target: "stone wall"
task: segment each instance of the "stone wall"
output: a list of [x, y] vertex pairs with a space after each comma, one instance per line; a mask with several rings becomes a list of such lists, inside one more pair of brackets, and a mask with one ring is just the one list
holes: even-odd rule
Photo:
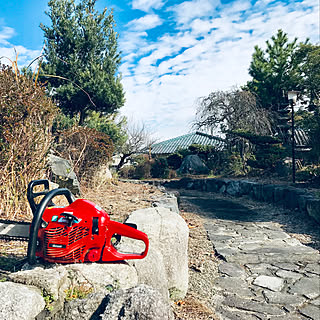
[[163, 185], [168, 188], [172, 188], [176, 189], [183, 188], [191, 190], [197, 190], [211, 192], [216, 192], [233, 196], [241, 196], [245, 195], [250, 197], [255, 200], [268, 202], [276, 205], [280, 205], [291, 210], [298, 210], [302, 212], [305, 212], [317, 222], [320, 224], [320, 198], [316, 196], [306, 189], [291, 187], [292, 186], [265, 184], [246, 180], [221, 179], [215, 178], [199, 179], [183, 178], [181, 180], [167, 181], [163, 182]]

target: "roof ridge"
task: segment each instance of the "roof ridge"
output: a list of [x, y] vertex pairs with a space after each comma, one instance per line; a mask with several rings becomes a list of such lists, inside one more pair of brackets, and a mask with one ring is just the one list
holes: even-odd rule
[[157, 143], [153, 144], [153, 146], [165, 143], [168, 143], [172, 141], [177, 141], [175, 140], [183, 138], [189, 136], [196, 134], [195, 133], [195, 132], [186, 134], [173, 138], [168, 139]]
[[225, 141], [221, 138], [213, 136], [197, 131], [195, 132], [187, 133], [187, 134], [173, 138], [157, 143], [153, 144], [151, 148], [151, 154], [172, 154], [176, 152], [180, 149], [187, 149], [190, 145], [194, 144], [207, 145], [211, 145], [217, 148], [221, 148]]

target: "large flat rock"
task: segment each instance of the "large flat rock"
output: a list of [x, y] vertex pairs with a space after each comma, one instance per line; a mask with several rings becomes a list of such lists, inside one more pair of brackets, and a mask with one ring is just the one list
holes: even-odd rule
[[10, 282], [0, 282], [0, 319], [7, 320], [34, 320], [37, 315], [44, 309], [45, 303], [40, 290], [34, 287]]

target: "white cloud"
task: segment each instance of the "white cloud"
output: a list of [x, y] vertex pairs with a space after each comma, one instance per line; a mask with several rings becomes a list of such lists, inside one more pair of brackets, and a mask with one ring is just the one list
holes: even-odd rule
[[173, 11], [175, 14], [177, 23], [182, 25], [186, 25], [191, 21], [196, 18], [210, 16], [215, 8], [220, 2], [217, 0], [194, 0], [190, 1], [185, 1], [180, 4], [172, 6], [173, 7], [168, 8], [168, 12]]
[[134, 39], [134, 50], [124, 56], [123, 75], [123, 82], [126, 93], [126, 103], [122, 111], [126, 115], [138, 115], [140, 119], [151, 125], [161, 138], [168, 138], [186, 133], [190, 128], [190, 124], [195, 114], [195, 102], [198, 97], [207, 95], [214, 90], [225, 90], [235, 86], [243, 85], [249, 79], [248, 70], [255, 44], [265, 47], [265, 42], [280, 29], [287, 33], [291, 42], [295, 36], [302, 42], [309, 36], [314, 44], [319, 41], [316, 30], [319, 30], [319, 7], [318, 0], [304, 0], [300, 2], [285, 3], [265, 0], [259, 1], [253, 6], [246, 0], [239, 0], [223, 6], [219, 1], [205, 0], [185, 1], [178, 5], [167, 8], [165, 12], [172, 15], [176, 22], [176, 32], [159, 34], [157, 39], [150, 41], [147, 35], [140, 36]]
[[[0, 44], [0, 53], [1, 63], [8, 65], [11, 65], [11, 61], [15, 61], [17, 53], [18, 55], [18, 67], [21, 68], [25, 66], [28, 66], [34, 59], [40, 55], [41, 51], [39, 50], [30, 50], [22, 46], [15, 46], [10, 48], [6, 47], [2, 47]], [[31, 66], [31, 67], [35, 67], [36, 63]]]
[[147, 30], [152, 29], [162, 24], [162, 20], [160, 19], [158, 15], [154, 14], [150, 14], [137, 19], [133, 20], [128, 23], [127, 26], [131, 31], [143, 31]]
[[164, 4], [164, 0], [133, 0], [132, 3], [132, 8], [147, 12], [151, 9], [161, 9]]
[[20, 68], [27, 65], [35, 58], [40, 55], [40, 50], [31, 50], [24, 47], [20, 45], [13, 45], [9, 40], [15, 35], [15, 31], [12, 27], [4, 26], [0, 31], [0, 56], [1, 60], [0, 63], [8, 65], [11, 65], [11, 61], [15, 60], [18, 53], [18, 65]]
[[212, 22], [208, 20], [204, 20], [197, 18], [191, 22], [190, 26], [192, 30], [195, 34], [209, 33], [212, 28], [214, 28], [214, 26]]
[[0, 44], [9, 45], [8, 41], [6, 40], [12, 38], [14, 36], [15, 32], [13, 28], [7, 27], [5, 25], [0, 32]]
[[147, 33], [143, 31], [139, 31], [141, 32], [127, 32], [123, 33], [120, 44], [120, 50], [123, 52], [124, 56], [124, 61], [126, 61], [129, 59], [131, 60], [135, 55], [134, 53], [143, 46], [147, 45], [147, 39], [146, 41]]

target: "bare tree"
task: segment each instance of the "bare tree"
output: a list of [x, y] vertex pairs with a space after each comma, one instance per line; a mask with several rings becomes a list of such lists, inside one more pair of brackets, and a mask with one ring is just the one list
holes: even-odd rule
[[248, 91], [234, 90], [230, 91], [215, 91], [211, 93], [207, 97], [203, 97], [198, 100], [198, 106], [195, 119], [193, 126], [198, 129], [204, 129], [212, 131], [216, 129], [222, 133], [239, 129], [249, 131], [253, 133], [264, 135], [272, 134], [271, 117], [269, 113], [258, 105], [256, 97]]
[[151, 137], [151, 134], [144, 123], [139, 124], [134, 122], [126, 126], [127, 140], [119, 150], [122, 154], [119, 164], [117, 166], [117, 170], [121, 169], [121, 168], [128, 160], [132, 155], [139, 153], [143, 150], [148, 149], [157, 141]]

